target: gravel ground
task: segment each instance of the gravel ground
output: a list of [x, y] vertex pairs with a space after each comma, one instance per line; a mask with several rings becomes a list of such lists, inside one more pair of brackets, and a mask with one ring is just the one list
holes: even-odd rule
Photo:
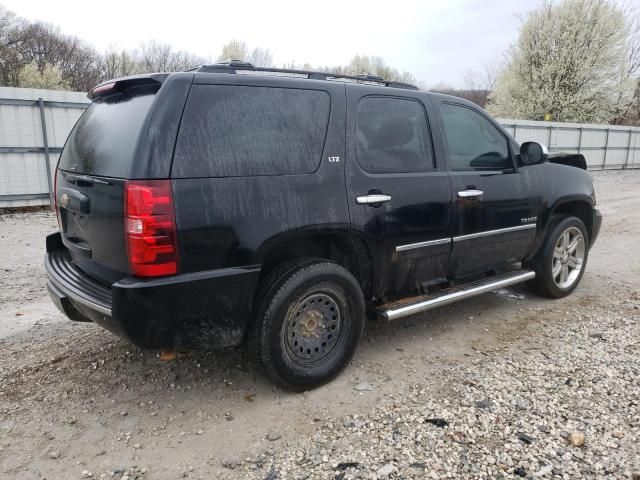
[[[386, 395], [384, 403], [368, 414], [341, 417], [321, 425], [312, 438], [276, 454], [274, 458], [262, 457], [243, 464], [247, 477], [284, 478], [519, 478], [632, 478], [640, 478], [640, 463], [638, 445], [640, 438], [640, 340], [640, 298], [637, 288], [620, 291], [628, 300], [582, 307], [579, 312], [542, 308], [535, 312], [541, 332], [539, 336], [518, 342], [511, 347], [438, 372], [423, 383], [411, 385], [402, 392]], [[265, 471], [274, 474], [250, 473], [260, 463]]]
[[640, 253], [636, 237], [640, 229], [640, 195], [636, 194], [640, 171], [595, 173], [599, 205], [605, 216], [605, 226], [591, 254], [583, 283], [573, 295], [558, 302], [537, 298], [521, 287], [503, 290], [396, 323], [372, 322], [366, 329], [364, 341], [351, 366], [331, 384], [303, 395], [280, 391], [260, 377], [237, 350], [181, 355], [173, 362], [160, 362], [158, 352], [140, 350], [92, 324], [76, 324], [63, 318], [46, 298], [42, 260], [44, 234], [55, 230], [55, 216], [45, 212], [0, 215], [0, 478], [35, 479], [111, 478], [115, 479], [238, 478], [274, 479], [429, 478], [640, 478]]

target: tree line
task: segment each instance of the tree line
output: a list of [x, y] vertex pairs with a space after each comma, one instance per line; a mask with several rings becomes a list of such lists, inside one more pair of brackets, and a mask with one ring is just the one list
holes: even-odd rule
[[41, 22], [31, 22], [18, 16], [0, 5], [0, 85], [5, 86], [87, 91], [102, 81], [112, 78], [140, 73], [183, 70], [208, 60], [186, 51], [176, 50], [169, 45], [155, 41], [150, 41], [133, 50], [111, 48], [105, 53], [100, 52], [87, 42], [72, 35], [63, 34], [57, 26]]
[[[260, 67], [274, 67], [271, 50], [260, 48], [250, 48], [241, 40], [233, 40], [222, 46], [220, 54], [214, 58], [199, 56], [186, 51], [174, 49], [171, 45], [153, 40], [143, 44], [138, 49], [127, 49], [111, 48], [102, 53], [86, 42], [74, 36], [65, 34], [56, 26], [41, 22], [29, 22], [0, 5], [0, 86], [88, 91], [103, 80], [142, 73], [180, 71], [202, 64], [235, 59], [246, 61]], [[317, 67], [318, 70], [342, 74], [354, 74], [368, 73], [392, 80], [415, 82], [415, 78], [409, 72], [401, 72], [387, 65], [381, 57], [356, 55], [347, 65]], [[299, 65], [293, 62], [284, 67], [313, 69], [309, 64]]]
[[[542, 0], [541, 5], [523, 17], [518, 39], [499, 62], [489, 65], [482, 71], [468, 71], [464, 76], [465, 89], [457, 89], [439, 83], [431, 90], [463, 97], [487, 109], [496, 116], [523, 119], [640, 125], [640, 17], [637, 11], [615, 0]], [[275, 67], [272, 52], [263, 48], [250, 48], [241, 40], [232, 40], [221, 47], [220, 54], [213, 58], [202, 57], [157, 41], [150, 41], [135, 49], [110, 48], [105, 52], [99, 52], [90, 44], [74, 36], [64, 34], [56, 26], [41, 22], [31, 22], [19, 17], [0, 5], [0, 85], [87, 91], [104, 80], [140, 73], [184, 70], [200, 64], [236, 59], [246, 61], [260, 67]], [[291, 62], [282, 66], [286, 68], [323, 71], [332, 73], [354, 75], [366, 73], [387, 79], [416, 84], [416, 79], [411, 73], [392, 68], [379, 56], [355, 55], [347, 65], [319, 66]]]

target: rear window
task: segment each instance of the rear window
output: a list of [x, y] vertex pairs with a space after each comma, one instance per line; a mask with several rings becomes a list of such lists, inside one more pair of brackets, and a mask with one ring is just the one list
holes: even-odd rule
[[92, 103], [71, 132], [61, 156], [59, 164], [60, 169], [79, 173], [121, 178], [127, 177], [134, 158], [135, 150], [144, 120], [149, 112], [155, 95], [146, 88], [98, 99]]
[[210, 85], [194, 85], [191, 89], [182, 121], [174, 158], [173, 177], [217, 177], [296, 174], [312, 173], [319, 167], [327, 129], [330, 107], [330, 98], [327, 92], [314, 90], [244, 86]]

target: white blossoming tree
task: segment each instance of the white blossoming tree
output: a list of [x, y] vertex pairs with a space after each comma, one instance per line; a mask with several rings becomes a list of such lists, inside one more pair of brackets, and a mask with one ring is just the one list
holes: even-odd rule
[[563, 0], [558, 3], [547, 1], [538, 9], [529, 13], [524, 20], [517, 43], [509, 51], [506, 65], [499, 77], [489, 101], [489, 110], [497, 116], [523, 119], [606, 123], [614, 119], [632, 101], [637, 81], [634, 76], [638, 68], [634, 61], [634, 49], [637, 45], [637, 17], [620, 5], [606, 0]]

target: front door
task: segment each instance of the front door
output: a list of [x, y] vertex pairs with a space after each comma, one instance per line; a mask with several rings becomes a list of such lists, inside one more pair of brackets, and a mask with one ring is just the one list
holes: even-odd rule
[[440, 97], [436, 97], [444, 141], [447, 164], [451, 179], [453, 197], [455, 202], [455, 219], [453, 223], [453, 247], [449, 275], [459, 278], [481, 273], [521, 261], [530, 250], [535, 238], [537, 220], [541, 206], [538, 178], [533, 169], [523, 168], [518, 169], [513, 152], [515, 145], [504, 131], [483, 111], [470, 105], [459, 103]]
[[442, 281], [446, 276], [451, 246], [451, 195], [450, 182], [445, 167], [437, 163], [433, 147], [442, 149], [440, 140], [432, 138], [428, 120], [432, 107], [426, 94], [418, 92], [407, 92], [401, 96], [373, 94], [380, 89], [363, 86], [348, 86], [347, 91], [347, 146], [346, 181], [352, 229], [365, 239], [374, 260], [374, 295], [380, 298], [412, 294], [429, 284]]

